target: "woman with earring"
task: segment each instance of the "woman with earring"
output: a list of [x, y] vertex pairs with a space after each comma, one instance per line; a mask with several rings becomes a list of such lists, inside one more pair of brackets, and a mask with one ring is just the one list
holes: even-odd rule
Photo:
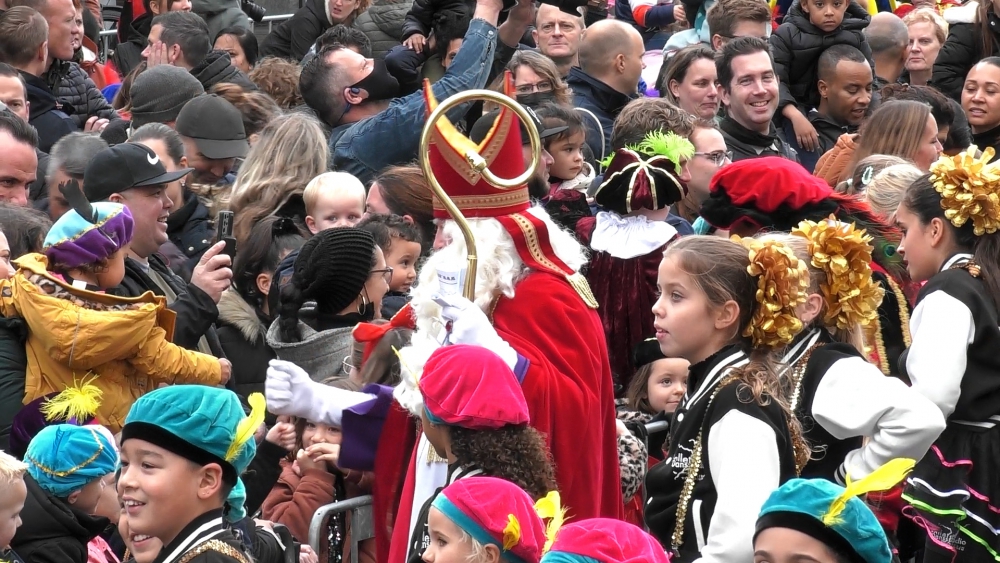
[[[335, 376], [347, 376], [344, 360], [351, 355], [353, 342], [352, 331], [356, 323], [371, 321], [377, 317], [393, 271], [387, 267], [383, 253], [369, 232], [352, 227], [322, 230], [305, 243], [300, 250], [288, 281], [279, 280], [280, 298], [276, 319], [268, 331], [266, 341], [280, 359], [290, 361], [302, 368], [317, 382]], [[314, 301], [315, 307], [305, 306]]]

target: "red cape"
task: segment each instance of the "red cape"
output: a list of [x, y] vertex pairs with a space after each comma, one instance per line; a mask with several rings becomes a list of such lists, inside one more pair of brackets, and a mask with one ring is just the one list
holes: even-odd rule
[[[393, 535], [398, 506], [403, 495], [408, 467], [417, 443], [417, 431], [415, 421], [397, 402], [393, 401], [382, 429], [375, 457], [375, 467], [381, 468], [374, 473], [375, 479], [372, 492], [373, 498], [373, 515], [375, 526], [376, 558], [379, 563], [385, 563], [390, 560], [390, 543]], [[407, 507], [403, 524], [404, 536], [409, 516], [409, 507]], [[384, 468], [398, 468], [398, 470], [388, 470]], [[410, 498], [413, 495], [411, 483]], [[406, 545], [405, 538], [402, 545]]]

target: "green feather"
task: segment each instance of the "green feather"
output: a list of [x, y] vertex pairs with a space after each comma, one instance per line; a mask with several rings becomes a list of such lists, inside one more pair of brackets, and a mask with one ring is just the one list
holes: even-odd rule
[[681, 163], [691, 158], [695, 151], [693, 144], [687, 139], [672, 132], [650, 131], [636, 149], [649, 156], [659, 155], [667, 158], [674, 163], [676, 173], [681, 174]]

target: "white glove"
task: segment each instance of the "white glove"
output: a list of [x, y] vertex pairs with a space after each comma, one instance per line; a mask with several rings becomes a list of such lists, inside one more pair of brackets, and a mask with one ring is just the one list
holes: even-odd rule
[[492, 351], [502, 358], [513, 372], [518, 360], [518, 354], [507, 342], [500, 337], [484, 312], [475, 304], [461, 295], [456, 295], [438, 296], [434, 299], [442, 308], [441, 316], [447, 322], [451, 322], [450, 337], [450, 342], [456, 344], [467, 344], [480, 346]]
[[268, 410], [275, 415], [291, 415], [332, 426], [340, 427], [343, 411], [353, 406], [375, 398], [375, 395], [338, 389], [313, 381], [303, 369], [291, 362], [279, 360], [270, 360], [264, 387]]

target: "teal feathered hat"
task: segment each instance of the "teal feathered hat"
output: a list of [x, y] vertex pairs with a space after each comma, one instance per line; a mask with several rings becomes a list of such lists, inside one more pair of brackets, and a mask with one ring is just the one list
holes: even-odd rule
[[128, 439], [140, 439], [167, 450], [200, 465], [217, 464], [222, 468], [224, 482], [233, 488], [226, 502], [229, 508], [227, 518], [231, 521], [237, 521], [245, 517], [244, 502], [245, 490], [239, 477], [246, 469], [256, 452], [254, 433], [264, 419], [266, 407], [263, 395], [259, 393], [250, 394], [251, 414], [246, 416], [238, 396], [231, 391], [202, 385], [175, 385], [153, 391], [141, 397], [132, 405], [123, 427], [121, 441], [123, 445]]
[[874, 514], [858, 496], [870, 492], [890, 489], [902, 480], [916, 463], [910, 459], [896, 459], [882, 466], [864, 479], [852, 481], [848, 475], [846, 488], [823, 479], [791, 479], [773, 492], [763, 506], [756, 525], [754, 541], [761, 532], [770, 528], [785, 528], [792, 529], [815, 538], [852, 563], [890, 563], [892, 556], [885, 532]]
[[27, 471], [43, 490], [58, 498], [65, 498], [93, 481], [114, 472], [118, 464], [118, 455], [113, 445], [105, 434], [97, 430], [96, 426], [79, 426], [67, 424], [61, 424], [45, 427], [29, 443], [24, 459], [28, 466]]

